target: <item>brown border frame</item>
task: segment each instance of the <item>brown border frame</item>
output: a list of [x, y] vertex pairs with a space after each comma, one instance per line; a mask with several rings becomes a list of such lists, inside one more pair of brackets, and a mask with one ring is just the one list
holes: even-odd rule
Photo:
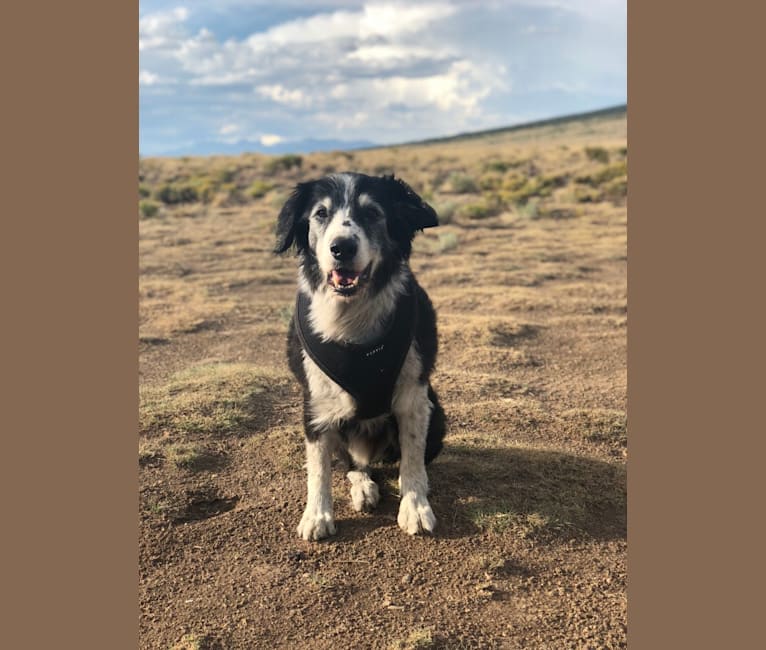
[[[119, 648], [137, 647], [137, 474], [135, 444], [137, 409], [137, 254], [136, 187], [138, 108], [137, 3], [88, 2], [18, 5], [4, 8], [4, 151], [7, 165], [3, 262], [4, 299], [5, 447], [4, 587], [11, 599], [4, 613], [4, 644], [10, 647], [74, 646]], [[639, 3], [629, 5], [629, 138], [630, 160], [629, 253], [629, 409], [631, 425], [629, 488], [629, 639], [633, 648], [699, 648], [746, 647], [759, 638], [757, 610], [761, 596], [754, 561], [760, 536], [750, 533], [762, 510], [757, 485], [759, 455], [750, 450], [761, 381], [751, 344], [757, 334], [758, 261], [762, 239], [742, 228], [759, 218], [762, 165], [755, 129], [762, 121], [759, 6], [741, 3], [712, 8], [703, 4]], [[753, 380], [735, 383], [743, 374], [749, 365]]]
[[3, 435], [5, 599], [3, 645], [7, 647], [135, 648], [138, 644], [137, 495], [136, 433], [137, 423], [137, 245], [136, 180], [138, 157], [138, 3], [17, 3], [3, 8], [3, 109], [5, 174], [3, 253], [3, 365], [5, 377]]

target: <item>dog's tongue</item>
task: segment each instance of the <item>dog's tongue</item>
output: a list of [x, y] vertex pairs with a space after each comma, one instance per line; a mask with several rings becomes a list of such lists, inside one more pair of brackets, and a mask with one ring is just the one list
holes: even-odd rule
[[358, 274], [342, 269], [334, 269], [332, 272], [332, 277], [333, 283], [337, 286], [348, 286], [354, 284]]

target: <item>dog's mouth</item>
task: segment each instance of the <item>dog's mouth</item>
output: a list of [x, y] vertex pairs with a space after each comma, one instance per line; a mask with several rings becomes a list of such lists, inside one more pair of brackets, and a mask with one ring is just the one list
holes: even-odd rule
[[360, 272], [348, 269], [338, 268], [331, 270], [328, 276], [328, 283], [335, 292], [343, 296], [350, 296], [357, 292], [366, 282], [369, 278], [371, 264]]

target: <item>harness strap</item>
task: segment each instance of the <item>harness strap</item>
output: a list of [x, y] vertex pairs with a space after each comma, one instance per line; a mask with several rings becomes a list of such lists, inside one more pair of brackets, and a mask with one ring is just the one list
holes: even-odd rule
[[310, 298], [299, 292], [296, 304], [296, 331], [303, 346], [310, 358], [336, 383], [354, 397], [357, 406], [356, 417], [360, 419], [372, 418], [390, 412], [395, 384], [415, 335], [417, 320], [417, 296], [411, 278], [403, 294], [398, 299], [391, 322], [385, 332], [378, 340], [366, 345], [323, 341], [312, 329], [309, 322]]

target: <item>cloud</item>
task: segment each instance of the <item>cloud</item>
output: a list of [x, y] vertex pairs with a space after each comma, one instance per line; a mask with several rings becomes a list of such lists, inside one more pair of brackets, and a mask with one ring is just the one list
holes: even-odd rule
[[141, 70], [139, 73], [139, 83], [148, 86], [156, 84], [159, 80], [159, 76], [147, 70]]
[[184, 34], [181, 24], [187, 20], [189, 14], [187, 8], [179, 7], [172, 10], [153, 13], [139, 19], [139, 51], [165, 48], [174, 46]]
[[[257, 0], [224, 0], [213, 10], [195, 5], [145, 13], [140, 19], [142, 130], [150, 134], [152, 128], [183, 123], [186, 136], [201, 139], [241, 136], [261, 143], [276, 136], [283, 141], [317, 136], [384, 141], [399, 141], [504, 125], [514, 115], [555, 114], [555, 109], [539, 105], [539, 98], [593, 96], [593, 88], [624, 83], [624, 32], [624, 0], [492, 0], [480, 4], [458, 0], [411, 3], [371, 1], [363, 4], [330, 0], [312, 5], [316, 9], [280, 4], [277, 21], [259, 27], [258, 18], [268, 4]], [[237, 124], [239, 130], [223, 133], [220, 129]]]
[[285, 139], [278, 135], [272, 134], [264, 134], [259, 139], [260, 143], [265, 146], [270, 147], [280, 143]]

